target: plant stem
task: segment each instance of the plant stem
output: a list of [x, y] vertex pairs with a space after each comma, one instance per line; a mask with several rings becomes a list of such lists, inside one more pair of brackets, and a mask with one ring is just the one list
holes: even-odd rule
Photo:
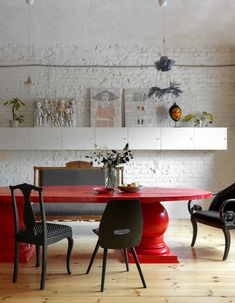
[[15, 121], [15, 105], [13, 105], [12, 110], [13, 121], [14, 119]]

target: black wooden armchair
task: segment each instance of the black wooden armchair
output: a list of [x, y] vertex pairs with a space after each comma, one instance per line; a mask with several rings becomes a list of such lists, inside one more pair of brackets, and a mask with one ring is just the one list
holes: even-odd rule
[[[43, 188], [24, 183], [19, 185], [14, 186], [10, 186], [14, 214], [15, 228], [15, 254], [14, 265], [13, 282], [17, 281], [19, 262], [19, 254], [20, 242], [32, 244], [36, 245], [36, 266], [38, 267], [40, 264], [40, 246], [42, 246], [42, 264], [41, 283], [40, 288], [41, 290], [45, 288], [45, 283], [47, 259], [47, 246], [51, 244], [55, 243], [63, 239], [67, 238], [68, 242], [67, 257], [66, 261], [68, 274], [70, 274], [70, 257], [73, 245], [72, 230], [70, 226], [59, 224], [47, 223], [46, 220], [45, 212], [42, 194]], [[31, 199], [30, 199], [32, 191], [37, 192], [39, 200], [41, 222], [36, 222], [34, 212], [31, 203]], [[20, 226], [19, 222], [18, 211], [18, 200], [19, 196], [15, 196], [15, 192], [19, 190], [22, 194], [23, 198], [23, 220], [24, 226]]]
[[215, 196], [210, 205], [208, 210], [202, 210], [201, 206], [195, 204], [192, 207], [191, 203], [191, 199], [188, 204], [188, 209], [190, 213], [191, 217], [191, 221], [193, 229], [193, 235], [191, 245], [193, 247], [195, 243], [197, 235], [197, 223], [202, 223], [214, 227], [222, 229], [225, 237], [225, 248], [223, 258], [223, 260], [226, 260], [229, 252], [230, 246], [230, 230], [235, 228], [235, 183], [215, 194]]

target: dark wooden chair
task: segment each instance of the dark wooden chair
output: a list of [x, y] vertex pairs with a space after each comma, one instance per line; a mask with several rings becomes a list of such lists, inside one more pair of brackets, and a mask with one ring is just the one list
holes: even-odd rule
[[86, 274], [89, 273], [98, 250], [101, 246], [103, 249], [103, 261], [101, 283], [101, 293], [104, 289], [105, 278], [106, 264], [108, 249], [119, 249], [123, 250], [125, 259], [126, 269], [129, 272], [127, 249], [130, 249], [136, 264], [144, 289], [146, 285], [144, 278], [138, 259], [136, 252], [134, 247], [140, 243], [142, 234], [143, 225], [142, 212], [140, 202], [138, 199], [131, 199], [129, 200], [113, 200], [108, 203], [106, 207], [99, 226], [99, 229], [95, 229], [93, 230], [99, 237], [90, 261]]
[[229, 252], [230, 246], [230, 230], [235, 228], [235, 183], [215, 194], [213, 199], [210, 205], [208, 210], [202, 210], [201, 206], [197, 205], [192, 205], [190, 200], [188, 204], [188, 209], [190, 213], [191, 217], [191, 221], [193, 229], [193, 235], [191, 245], [193, 247], [195, 243], [197, 235], [197, 223], [201, 223], [204, 224], [221, 229], [223, 231], [225, 238], [225, 248], [223, 258], [223, 260], [226, 260]]
[[[32, 185], [24, 183], [26, 184], [22, 184], [14, 186], [10, 186], [14, 214], [15, 228], [15, 252], [14, 265], [13, 282], [17, 281], [18, 272], [19, 264], [19, 254], [20, 242], [32, 244], [36, 245], [36, 257], [37, 259], [36, 264], [37, 268], [40, 264], [40, 248], [42, 245], [42, 264], [41, 283], [40, 288], [41, 290], [45, 288], [45, 283], [47, 259], [47, 246], [54, 243], [66, 238], [68, 239], [67, 262], [67, 270], [68, 274], [71, 274], [70, 267], [70, 257], [73, 245], [72, 230], [70, 226], [58, 224], [48, 223], [46, 221], [43, 199], [42, 195], [43, 189], [42, 187], [36, 187]], [[41, 222], [36, 222], [35, 217], [31, 203], [31, 199], [30, 199], [32, 191], [37, 192], [39, 198], [41, 218]], [[20, 190], [23, 196], [23, 218], [24, 226], [22, 227], [19, 226], [18, 206], [17, 200], [21, 198], [15, 195], [15, 191]]]

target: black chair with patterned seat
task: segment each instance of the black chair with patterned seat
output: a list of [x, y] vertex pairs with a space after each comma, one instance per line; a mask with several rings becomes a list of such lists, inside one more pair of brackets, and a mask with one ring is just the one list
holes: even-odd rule
[[[59, 224], [47, 223], [46, 218], [42, 194], [43, 188], [24, 183], [16, 186], [10, 186], [14, 214], [15, 230], [15, 250], [14, 265], [13, 282], [17, 282], [19, 263], [19, 254], [20, 242], [36, 245], [36, 257], [37, 259], [36, 264], [37, 268], [40, 264], [40, 247], [42, 247], [42, 262], [41, 283], [40, 288], [41, 290], [45, 288], [45, 283], [47, 260], [47, 246], [67, 238], [68, 242], [67, 257], [66, 261], [68, 274], [70, 274], [70, 257], [73, 245], [72, 230], [70, 226]], [[39, 202], [40, 215], [41, 219], [40, 222], [36, 221], [31, 202], [31, 192], [36, 192], [38, 196]], [[19, 223], [18, 208], [18, 199], [23, 197], [23, 221], [24, 225], [22, 228]], [[16, 195], [16, 191], [20, 191], [21, 195]]]
[[208, 210], [202, 210], [202, 207], [196, 204], [192, 206], [191, 203], [191, 199], [188, 204], [188, 209], [190, 213], [191, 217], [191, 221], [193, 229], [193, 235], [191, 245], [192, 248], [195, 243], [197, 235], [197, 223], [201, 223], [217, 228], [222, 229], [225, 237], [225, 247], [223, 256], [223, 260], [227, 259], [230, 247], [231, 240], [230, 239], [230, 230], [235, 229], [235, 183], [226, 188], [215, 194], [215, 195], [210, 205]]

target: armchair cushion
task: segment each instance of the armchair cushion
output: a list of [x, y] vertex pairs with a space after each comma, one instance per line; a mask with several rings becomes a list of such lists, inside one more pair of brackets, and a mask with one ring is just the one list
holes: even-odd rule
[[217, 227], [217, 226], [221, 226], [223, 224], [220, 219], [220, 215], [218, 211], [206, 210], [202, 211], [196, 211], [196, 212], [192, 214], [192, 218], [200, 223], [201, 223]]

